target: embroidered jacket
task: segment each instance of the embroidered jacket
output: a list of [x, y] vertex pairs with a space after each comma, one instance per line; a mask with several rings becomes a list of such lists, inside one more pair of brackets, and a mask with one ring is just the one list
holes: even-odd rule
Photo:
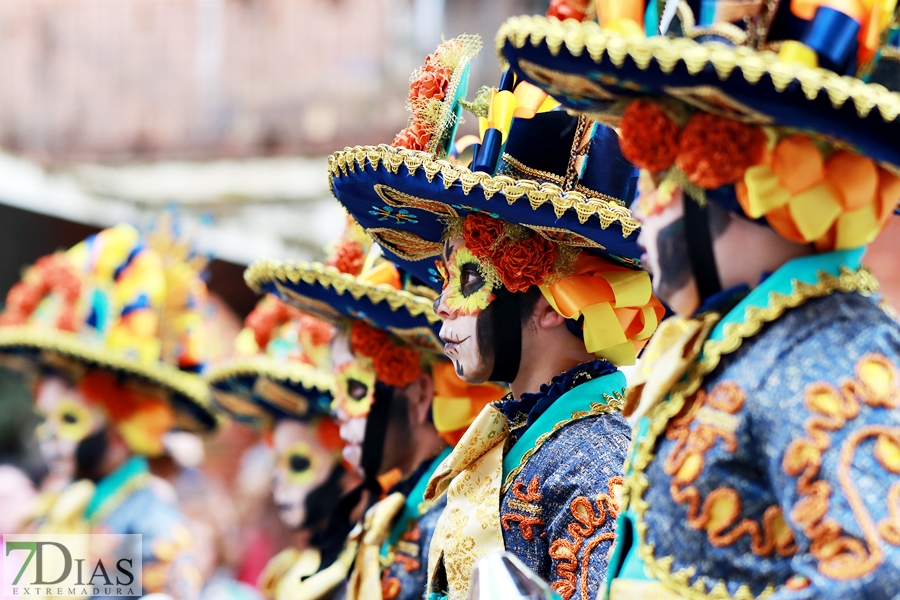
[[510, 401], [487, 407], [433, 479], [428, 493], [448, 487], [448, 508], [431, 549], [433, 561], [430, 571], [432, 597], [465, 598], [472, 565], [477, 558], [505, 547], [550, 584], [565, 599], [594, 599], [604, 579], [613, 542], [618, 490], [622, 483], [622, 467], [630, 442], [630, 428], [617, 411], [621, 397], [610, 394], [606, 398], [597, 390], [611, 386], [617, 394], [624, 390], [624, 376], [608, 363], [598, 361], [587, 366], [581, 365], [555, 379], [538, 394], [526, 394], [521, 401]]
[[900, 327], [865, 293], [875, 287], [870, 275], [858, 268], [862, 249], [808, 257], [789, 262], [756, 288], [718, 323], [685, 378], [639, 424], [628, 487], [631, 499], [619, 525], [620, 545], [610, 568], [611, 598], [680, 597], [752, 598], [775, 592], [770, 598], [885, 598], [897, 595], [900, 565]]
[[344, 550], [333, 565], [298, 584], [287, 597], [303, 600], [335, 599], [384, 600], [418, 600], [425, 594], [428, 550], [437, 523], [446, 503], [445, 496], [428, 503], [423, 501], [424, 488], [435, 468], [450, 453], [447, 449], [437, 457], [425, 462], [408, 478], [390, 490], [387, 497], [373, 505], [367, 512], [361, 525], [356, 527], [347, 540]]

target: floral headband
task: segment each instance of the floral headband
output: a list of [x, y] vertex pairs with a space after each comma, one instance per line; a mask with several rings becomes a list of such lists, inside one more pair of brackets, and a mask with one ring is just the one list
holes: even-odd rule
[[620, 124], [622, 154], [642, 170], [641, 189], [646, 192], [656, 185], [658, 193], [641, 193], [638, 202], [643, 214], [659, 213], [671, 203], [676, 191], [680, 190], [704, 204], [708, 194], [724, 186], [733, 185], [737, 201], [747, 216], [754, 219], [763, 217], [778, 234], [795, 243], [814, 243], [820, 252], [863, 246], [872, 241], [887, 223], [900, 196], [900, 177], [889, 172], [867, 157], [842, 149], [794, 130], [746, 124], [721, 116], [689, 110], [687, 106], [674, 100], [656, 101], [642, 99], [631, 102], [625, 109]]
[[[487, 308], [494, 299], [494, 291], [502, 286], [512, 292], [523, 292], [536, 285], [554, 309], [567, 319], [583, 320], [583, 332], [586, 349], [599, 358], [604, 358], [618, 365], [634, 364], [638, 353], [656, 328], [666, 309], [652, 294], [649, 276], [646, 272], [615, 265], [571, 246], [555, 243], [537, 232], [483, 213], [474, 213], [448, 223], [445, 239], [462, 238], [464, 243], [452, 252], [445, 268], [439, 260], [436, 264], [442, 279], [443, 295], [449, 309], [465, 315], [473, 315]], [[475, 270], [481, 280], [472, 287], [467, 277]]]

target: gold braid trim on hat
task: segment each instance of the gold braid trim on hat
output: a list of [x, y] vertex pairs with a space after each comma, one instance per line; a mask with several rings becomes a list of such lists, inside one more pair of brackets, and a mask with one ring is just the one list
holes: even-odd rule
[[[156, 361], [152, 363], [142, 363], [104, 347], [94, 347], [84, 342], [77, 334], [35, 325], [19, 325], [0, 328], [0, 349], [29, 348], [54, 352], [106, 369], [123, 372], [144, 379], [169, 391], [179, 394], [201, 409], [214, 420], [215, 414], [210, 407], [208, 386], [200, 376], [180, 370], [174, 366]], [[201, 424], [191, 417], [191, 424], [194, 430], [201, 431], [208, 429], [207, 425]]]
[[317, 369], [311, 365], [298, 362], [281, 362], [262, 355], [239, 358], [229, 360], [208, 370], [205, 378], [210, 385], [215, 385], [232, 378], [251, 375], [264, 376], [275, 381], [296, 384], [325, 393], [333, 393], [333, 379], [331, 375]]
[[627, 56], [631, 58], [639, 69], [646, 71], [654, 60], [664, 73], [671, 73], [679, 62], [683, 62], [691, 75], [695, 75], [711, 64], [720, 80], [725, 81], [737, 67], [745, 80], [754, 85], [767, 73], [778, 92], [784, 92], [792, 82], [797, 81], [808, 100], [813, 100], [824, 90], [835, 109], [840, 109], [850, 98], [860, 118], [866, 118], [875, 107], [885, 122], [894, 122], [900, 115], [900, 93], [890, 91], [880, 84], [866, 83], [858, 78], [842, 76], [823, 68], [811, 68], [778, 60], [778, 55], [771, 51], [758, 51], [742, 46], [730, 47], [722, 43], [711, 42], [701, 43], [689, 38], [672, 38], [657, 36], [648, 38], [626, 37], [603, 29], [595, 22], [560, 21], [539, 16], [523, 16], [510, 19], [501, 26], [496, 37], [496, 49], [502, 64], [508, 64], [501, 52], [507, 43], [521, 49], [528, 43], [535, 47], [543, 43], [557, 57], [564, 45], [571, 56], [580, 56], [586, 51], [598, 64], [606, 54], [616, 67], [622, 67]]
[[633, 218], [630, 210], [618, 202], [592, 196], [579, 191], [565, 191], [558, 185], [527, 180], [518, 180], [505, 175], [492, 175], [481, 172], [475, 172], [424, 152], [381, 145], [377, 146], [359, 146], [336, 152], [328, 159], [328, 167], [333, 189], [333, 180], [370, 166], [375, 170], [381, 166], [396, 175], [403, 166], [411, 176], [419, 169], [423, 169], [429, 182], [433, 182], [436, 175], [440, 174], [443, 187], [447, 190], [456, 183], [461, 184], [463, 193], [467, 196], [477, 185], [488, 201], [499, 192], [510, 205], [525, 197], [534, 211], [548, 202], [552, 207], [557, 218], [561, 218], [566, 212], [572, 210], [576, 213], [579, 223], [584, 224], [595, 214], [599, 219], [601, 228], [605, 230], [613, 223], [619, 223], [626, 238], [639, 228], [639, 222]]
[[430, 324], [436, 323], [440, 320], [433, 310], [433, 301], [406, 291], [397, 289], [386, 284], [374, 284], [358, 281], [356, 277], [320, 263], [310, 263], [303, 261], [293, 261], [283, 262], [269, 259], [265, 259], [254, 263], [243, 273], [246, 284], [257, 293], [262, 293], [262, 284], [278, 281], [296, 284], [300, 282], [332, 289], [341, 296], [347, 291], [357, 300], [365, 296], [375, 305], [385, 301], [393, 311], [403, 308], [413, 316], [424, 315]]

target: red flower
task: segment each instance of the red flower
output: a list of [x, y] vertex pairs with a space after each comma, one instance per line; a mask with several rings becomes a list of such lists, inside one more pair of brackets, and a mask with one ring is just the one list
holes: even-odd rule
[[686, 173], [690, 181], [706, 189], [714, 189], [726, 184], [733, 184], [742, 178], [746, 169], [755, 164], [765, 144], [765, 135], [761, 128], [741, 123], [732, 119], [706, 113], [696, 113], [688, 122], [681, 133], [678, 156], [676, 162], [677, 166]]
[[425, 130], [419, 123], [414, 123], [398, 133], [391, 144], [394, 147], [400, 147], [412, 150], [426, 150], [430, 141], [431, 134]]
[[289, 319], [289, 307], [274, 296], [269, 296], [265, 301], [257, 305], [254, 309], [245, 319], [245, 326], [253, 330], [256, 343], [260, 350], [264, 350], [268, 344], [275, 328]]
[[309, 341], [315, 346], [322, 346], [329, 343], [333, 337], [334, 331], [333, 327], [327, 323], [314, 317], [306, 315], [300, 315], [298, 318], [303, 332], [309, 334]]
[[443, 100], [450, 82], [450, 77], [452, 72], [449, 67], [438, 67], [426, 66], [422, 71], [418, 77], [414, 80], [410, 86], [409, 95], [410, 100], [425, 99], [432, 99]]
[[415, 381], [419, 376], [421, 372], [418, 353], [411, 349], [388, 344], [373, 360], [373, 364], [377, 379], [388, 385], [400, 388], [405, 387]]
[[364, 322], [358, 320], [353, 322], [350, 339], [351, 350], [355, 355], [374, 358], [380, 354], [390, 343], [386, 332], [371, 326]]
[[558, 252], [554, 243], [539, 235], [533, 234], [524, 240], [506, 245], [503, 252], [495, 266], [506, 288], [513, 292], [524, 292], [534, 285], [542, 284], [554, 270], [554, 264], [558, 257]]
[[503, 221], [493, 218], [481, 213], [472, 213], [465, 218], [463, 226], [463, 236], [466, 248], [477, 257], [492, 260], [502, 254], [503, 246], [502, 242], [505, 236], [505, 227]]
[[580, 21], [584, 18], [586, 10], [586, 4], [577, 0], [551, 0], [550, 6], [546, 14], [547, 17], [555, 17], [560, 20], [573, 19]]
[[328, 266], [333, 266], [343, 273], [347, 273], [355, 276], [359, 274], [363, 266], [364, 260], [363, 250], [360, 244], [353, 240], [344, 240], [336, 249], [334, 253], [327, 263]]
[[669, 118], [657, 104], [647, 100], [636, 100], [628, 105], [624, 112], [619, 126], [620, 138], [620, 145], [623, 155], [637, 167], [654, 172], [658, 172], [667, 169], [675, 160], [679, 150], [679, 129], [677, 124]]

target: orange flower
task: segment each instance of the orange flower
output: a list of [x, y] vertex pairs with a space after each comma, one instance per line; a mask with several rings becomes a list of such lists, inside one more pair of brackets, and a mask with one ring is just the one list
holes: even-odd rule
[[326, 264], [334, 267], [343, 273], [347, 273], [355, 276], [359, 274], [363, 266], [364, 260], [363, 250], [360, 244], [354, 240], [344, 240], [336, 249], [334, 253]]
[[480, 213], [474, 213], [467, 216], [463, 225], [463, 236], [466, 248], [477, 257], [492, 260], [502, 254], [501, 248], [505, 235], [505, 226], [502, 221]]
[[409, 95], [409, 99], [414, 101], [418, 99], [432, 99], [443, 100], [445, 96], [446, 91], [449, 86], [452, 71], [449, 67], [437, 66], [426, 66], [410, 86]]
[[655, 172], [667, 169], [675, 161], [679, 148], [679, 126], [669, 118], [659, 106], [649, 100], [636, 100], [628, 105], [624, 112], [620, 125], [620, 145], [623, 155], [639, 168]]
[[322, 346], [329, 343], [333, 337], [334, 331], [333, 327], [327, 323], [317, 318], [306, 315], [301, 315], [299, 319], [302, 330], [309, 335], [309, 341], [315, 346]]
[[546, 17], [555, 17], [561, 21], [567, 19], [575, 19], [580, 21], [584, 18], [586, 11], [586, 3], [575, 0], [551, 0], [550, 6], [546, 13]]
[[395, 346], [388, 343], [373, 359], [373, 366], [378, 380], [388, 385], [400, 388], [405, 387], [415, 381], [419, 376], [421, 372], [418, 353], [411, 349]]
[[524, 240], [506, 245], [503, 253], [495, 265], [505, 287], [512, 292], [524, 292], [534, 285], [542, 284], [545, 280], [554, 270], [554, 264], [559, 255], [554, 243], [539, 235], [533, 234]]
[[732, 184], [740, 181], [747, 169], [757, 163], [765, 146], [766, 135], [761, 128], [744, 124], [728, 118], [701, 112], [693, 115], [681, 132], [676, 164], [687, 176], [690, 181], [706, 189], [714, 189], [726, 184]]
[[357, 320], [353, 322], [350, 339], [351, 350], [355, 355], [373, 358], [380, 354], [385, 346], [391, 344], [385, 331], [376, 328], [362, 321]]
[[391, 146], [406, 148], [412, 150], [426, 150], [430, 141], [431, 134], [427, 131], [418, 123], [414, 123], [398, 133], [392, 142]]
[[24, 280], [13, 286], [7, 296], [6, 309], [0, 316], [0, 325], [13, 325], [24, 324], [38, 306], [43, 298], [52, 292], [58, 295], [64, 304], [59, 310], [56, 325], [59, 329], [76, 332], [80, 325], [75, 308], [80, 295], [82, 282], [73, 265], [62, 255], [55, 254], [39, 258], [28, 272]]
[[245, 326], [253, 330], [255, 340], [259, 349], [264, 350], [268, 344], [275, 329], [289, 319], [289, 307], [276, 297], [270, 295], [265, 301], [257, 305], [254, 309], [245, 319]]

